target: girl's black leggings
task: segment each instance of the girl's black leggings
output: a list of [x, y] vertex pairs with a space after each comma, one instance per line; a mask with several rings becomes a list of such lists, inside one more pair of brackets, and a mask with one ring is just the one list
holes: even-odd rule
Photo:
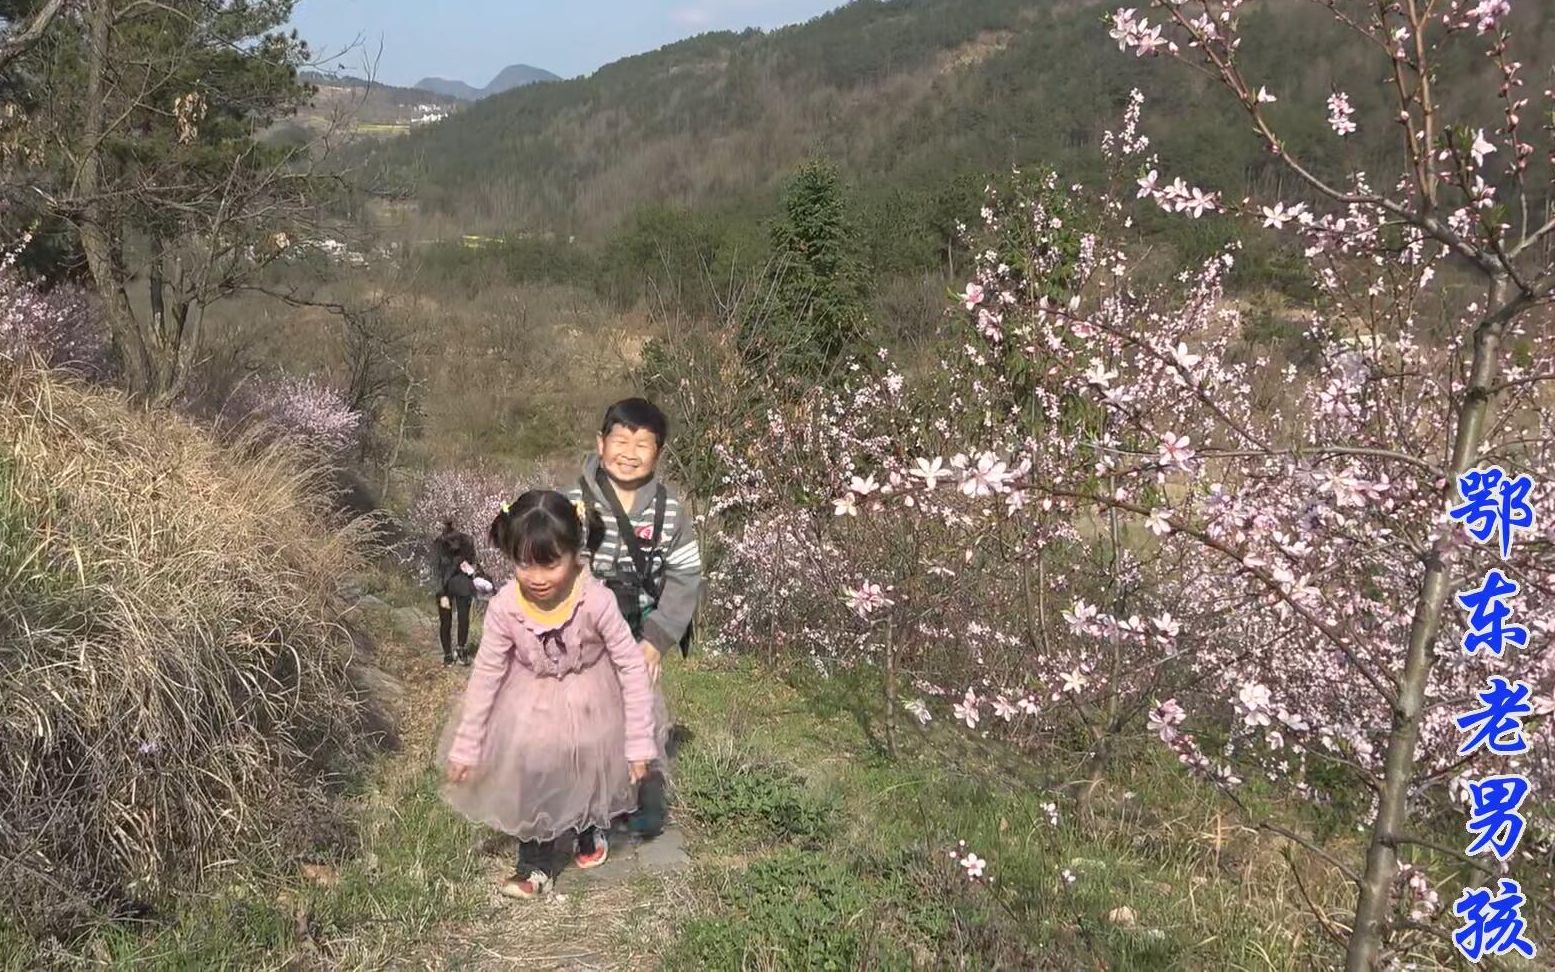
[[439, 601], [439, 621], [441, 646], [445, 656], [451, 656], [453, 649], [451, 639], [453, 618], [456, 610], [458, 617], [458, 639], [457, 643], [462, 651], [468, 644], [471, 598], [450, 595], [448, 599], [450, 607], [444, 608]]
[[[559, 869], [556, 864], [557, 851], [569, 841], [571, 835], [566, 834], [548, 841], [525, 841], [520, 843], [518, 855], [518, 873], [523, 876], [537, 870], [554, 879]], [[576, 834], [576, 854], [592, 853], [596, 846], [597, 828], [589, 827]]]

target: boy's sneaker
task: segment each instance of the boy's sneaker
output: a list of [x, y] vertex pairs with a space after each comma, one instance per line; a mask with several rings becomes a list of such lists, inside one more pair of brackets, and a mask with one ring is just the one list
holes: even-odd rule
[[505, 896], [517, 899], [528, 899], [540, 896], [548, 890], [552, 880], [544, 872], [536, 870], [529, 873], [526, 878], [516, 873], [504, 882], [501, 888], [501, 893]]
[[587, 853], [580, 852], [575, 855], [574, 862], [577, 867], [584, 870], [597, 867], [605, 863], [608, 853], [608, 841], [602, 834], [597, 834], [594, 843], [594, 849]]

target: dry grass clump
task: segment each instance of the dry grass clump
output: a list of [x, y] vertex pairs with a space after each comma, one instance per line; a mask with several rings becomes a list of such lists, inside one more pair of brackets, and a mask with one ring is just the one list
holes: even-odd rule
[[316, 850], [329, 836], [328, 789], [342, 780], [371, 738], [368, 702], [353, 685], [354, 639], [338, 622], [337, 583], [358, 564], [359, 530], [329, 526], [329, 509], [299, 454], [280, 447], [224, 446], [172, 415], [133, 412], [118, 398], [33, 369], [0, 361], [0, 914], [31, 933], [61, 933], [93, 920], [146, 912], [239, 859], [252, 863]]

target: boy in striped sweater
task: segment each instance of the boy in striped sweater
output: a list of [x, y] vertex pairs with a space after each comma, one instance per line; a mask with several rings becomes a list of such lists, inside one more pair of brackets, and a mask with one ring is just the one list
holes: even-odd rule
[[569, 488], [569, 499], [584, 504], [589, 525], [590, 570], [612, 590], [641, 648], [652, 679], [658, 680], [663, 655], [679, 643], [684, 653], [689, 644], [690, 625], [703, 591], [702, 563], [691, 517], [676, 495], [655, 473], [668, 434], [668, 422], [661, 410], [643, 398], [620, 400], [607, 410], [597, 441], [597, 454], [585, 458], [582, 477]]

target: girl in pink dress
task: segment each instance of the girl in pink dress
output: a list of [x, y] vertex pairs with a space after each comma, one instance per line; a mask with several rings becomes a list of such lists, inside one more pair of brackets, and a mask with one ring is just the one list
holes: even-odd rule
[[490, 540], [516, 564], [516, 575], [492, 599], [463, 701], [447, 727], [439, 754], [446, 764], [445, 800], [467, 818], [521, 838], [518, 869], [501, 890], [510, 897], [529, 898], [545, 892], [555, 878], [554, 853], [560, 840], [576, 835], [575, 864], [582, 869], [600, 865], [609, 853], [603, 831], [618, 817], [636, 810], [636, 784], [662, 756], [654, 727], [654, 692], [643, 656], [618, 608], [615, 596], [582, 568], [583, 527], [575, 506], [559, 492], [535, 490], [506, 505], [491, 527]]

